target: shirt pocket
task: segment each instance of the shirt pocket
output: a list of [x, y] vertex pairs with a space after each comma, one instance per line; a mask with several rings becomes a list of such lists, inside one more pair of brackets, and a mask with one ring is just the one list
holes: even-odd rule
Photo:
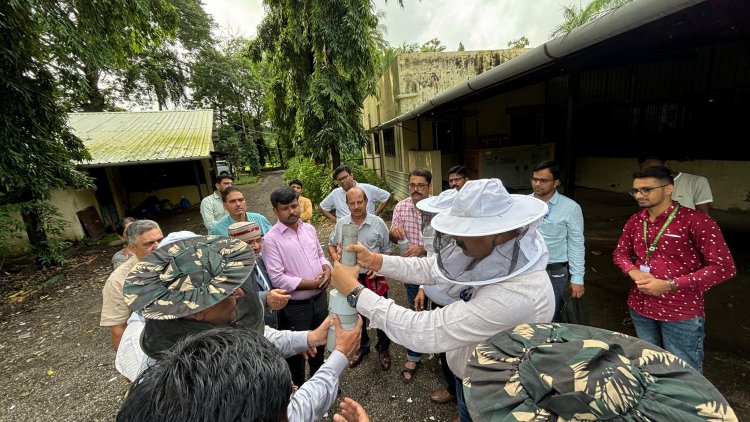
[[567, 226], [564, 222], [557, 220], [548, 220], [541, 226], [541, 230], [544, 236], [550, 238], [550, 240], [555, 239], [562, 239], [566, 237], [567, 233]]

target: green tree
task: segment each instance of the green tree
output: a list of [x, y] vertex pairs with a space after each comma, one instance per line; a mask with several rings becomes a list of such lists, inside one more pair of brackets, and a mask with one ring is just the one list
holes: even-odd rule
[[552, 38], [565, 34], [576, 28], [596, 19], [601, 16], [633, 0], [593, 0], [585, 6], [563, 6], [563, 14], [565, 21], [554, 29], [550, 36]]
[[319, 163], [326, 162], [330, 156], [333, 166], [339, 165], [341, 151], [355, 151], [361, 148], [367, 141], [361, 126], [361, 106], [366, 95], [374, 92], [378, 60], [373, 31], [377, 26], [378, 20], [371, 2], [366, 0], [327, 1], [301, 0], [264, 0], [266, 14], [258, 29], [257, 44], [253, 51], [256, 60], [266, 59], [270, 62], [273, 78], [271, 90], [273, 100], [272, 113], [273, 123], [280, 137], [293, 145], [294, 149], [311, 156]]
[[113, 107], [106, 91], [99, 88], [102, 71], [125, 66], [136, 55], [160, 46], [177, 32], [182, 18], [188, 13], [187, 4], [193, 0], [133, 0], [123, 2], [105, 2], [77, 0], [13, 0], [0, 3], [0, 30], [2, 34], [1, 91], [4, 104], [0, 116], [4, 153], [0, 155], [0, 205], [11, 205], [1, 212], [20, 211], [31, 243], [37, 250], [60, 251], [48, 235], [57, 233], [58, 213], [45, 207], [52, 191], [59, 188], [82, 188], [90, 182], [87, 176], [76, 169], [75, 163], [90, 158], [83, 144], [67, 127], [66, 107], [74, 103], [84, 110], [101, 110]]
[[190, 86], [194, 106], [214, 109], [216, 122], [219, 129], [219, 141], [216, 146], [217, 151], [229, 153], [229, 159], [235, 166], [244, 167], [249, 165], [253, 173], [257, 174], [265, 163], [268, 152], [261, 134], [267, 107], [267, 94], [270, 89], [270, 81], [265, 63], [254, 63], [247, 55], [251, 41], [241, 37], [223, 40], [217, 48], [207, 48], [200, 52], [191, 68]]
[[160, 44], [133, 55], [124, 67], [116, 67], [111, 71], [115, 76], [115, 84], [122, 98], [144, 105], [157, 105], [159, 110], [166, 108], [169, 102], [177, 106], [187, 99], [186, 92], [189, 76], [189, 68], [202, 50], [215, 44], [210, 31], [215, 27], [212, 17], [205, 12], [200, 0], [164, 0], [171, 4], [178, 13], [178, 22], [174, 37], [166, 37]]
[[[45, 203], [54, 189], [67, 187], [82, 188], [90, 182], [87, 176], [75, 168], [74, 163], [90, 158], [82, 142], [72, 134], [66, 124], [67, 115], [60, 102], [61, 93], [58, 78], [61, 72], [52, 65], [59, 62], [56, 49], [51, 46], [50, 21], [58, 17], [55, 13], [60, 11], [56, 2], [46, 2], [17, 0], [0, 4], [0, 73], [0, 98], [4, 99], [0, 112], [0, 137], [3, 141], [3, 152], [0, 156], [0, 219], [7, 222], [14, 212], [21, 212], [31, 244], [42, 252], [57, 247], [48, 238], [46, 229], [55, 219], [55, 212], [47, 207]], [[69, 27], [61, 26], [53, 36], [71, 41], [78, 37]], [[2, 232], [0, 236], [9, 236], [10, 232]]]
[[422, 44], [419, 50], [421, 52], [441, 52], [445, 50], [447, 46], [443, 45], [438, 38], [434, 38]]
[[528, 47], [530, 43], [527, 37], [526, 36], [522, 36], [514, 39], [512, 39], [507, 43], [507, 47], [516, 49], [517, 48], [523, 48]]
[[459, 44], [457, 50], [458, 51], [465, 51], [465, 48], [462, 42], [459, 42]]
[[115, 100], [122, 99], [142, 104], [149, 102], [156, 103], [161, 110], [170, 101], [178, 103], [184, 99], [185, 71], [193, 53], [211, 41], [210, 33], [214, 23], [203, 9], [200, 0], [134, 0], [106, 3], [83, 0], [62, 0], [55, 2], [61, 13], [51, 22], [49, 30], [54, 31], [57, 26], [65, 26], [78, 35], [74, 41], [53, 38], [53, 45], [64, 58], [59, 65], [65, 78], [61, 81], [67, 88], [69, 109], [95, 112], [114, 109]]

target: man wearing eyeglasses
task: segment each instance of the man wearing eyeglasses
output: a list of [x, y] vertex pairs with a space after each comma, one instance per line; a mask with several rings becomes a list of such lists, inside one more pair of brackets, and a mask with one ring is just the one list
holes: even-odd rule
[[549, 251], [549, 259], [546, 269], [553, 287], [555, 298], [555, 311], [552, 322], [560, 322], [563, 300], [566, 289], [570, 288], [570, 295], [574, 298], [581, 298], [584, 294], [585, 253], [584, 238], [584, 223], [581, 207], [573, 200], [557, 192], [557, 187], [561, 185], [560, 176], [561, 171], [558, 162], [546, 160], [535, 165], [530, 181], [534, 197], [543, 201], [547, 204], [548, 209], [539, 228]]
[[637, 336], [672, 353], [701, 373], [703, 368], [705, 325], [704, 294], [712, 287], [734, 276], [736, 272], [734, 260], [715, 221], [708, 215], [683, 206], [671, 199], [675, 184], [669, 168], [659, 166], [646, 168], [633, 174], [633, 189], [629, 192], [643, 209], [632, 216], [626, 223], [613, 256], [613, 261], [632, 281], [627, 302]]
[[[236, 238], [243, 241], [251, 247], [256, 257], [256, 265], [252, 273], [249, 281], [257, 284], [260, 301], [264, 304], [265, 313], [264, 314], [265, 325], [269, 326], [275, 329], [278, 329], [278, 313], [274, 312], [283, 309], [287, 304], [291, 297], [286, 290], [273, 288], [264, 263], [260, 258], [262, 253], [263, 237], [261, 234], [259, 225], [253, 221], [246, 222], [238, 222], [229, 226], [228, 231], [229, 237]], [[252, 287], [243, 285], [242, 288], [246, 294], [252, 294]], [[243, 309], [238, 309], [238, 313], [242, 313]]]
[[[379, 216], [382, 211], [389, 203], [391, 199], [390, 193], [376, 186], [365, 183], [358, 183], [353, 177], [351, 170], [345, 165], [341, 165], [334, 170], [333, 176], [339, 186], [330, 193], [320, 204], [320, 211], [325, 217], [335, 224], [338, 219], [350, 214], [346, 199], [346, 192], [354, 186], [361, 187], [369, 199], [367, 207], [367, 212]], [[331, 211], [335, 208], [335, 216]], [[375, 208], [376, 201], [379, 205]]]
[[[395, 206], [392, 218], [390, 233], [390, 240], [395, 243], [405, 238], [408, 242], [408, 249], [400, 254], [404, 257], [422, 257], [427, 255], [421, 235], [423, 228], [429, 224], [433, 214], [429, 213], [424, 213], [416, 207], [417, 203], [431, 196], [431, 185], [432, 175], [430, 171], [424, 168], [416, 168], [410, 172], [408, 188], [411, 196], [401, 201]], [[407, 349], [407, 361], [402, 371], [402, 378], [406, 383], [411, 382], [422, 359], [422, 354]], [[419, 290], [419, 285], [411, 284], [404, 284], [407, 294], [408, 305], [411, 310], [415, 310], [414, 302]]]
[[103, 297], [100, 326], [111, 328], [111, 340], [113, 348], [117, 350], [132, 312], [128, 307], [123, 296], [123, 286], [126, 277], [139, 260], [158, 248], [160, 242], [164, 237], [158, 224], [151, 220], [138, 220], [129, 224], [125, 232], [128, 244], [127, 248], [132, 254], [131, 258], [116, 269], [108, 278], [101, 293]]
[[448, 177], [449, 187], [458, 191], [462, 188], [465, 183], [469, 180], [466, 167], [462, 165], [458, 165], [451, 167], [448, 171]]
[[210, 235], [228, 236], [228, 229], [230, 225], [236, 222], [253, 221], [258, 224], [262, 235], [265, 235], [272, 227], [267, 218], [261, 214], [247, 211], [247, 203], [241, 190], [234, 186], [228, 186], [222, 193], [222, 198], [225, 209], [228, 211], [228, 215], [213, 225], [209, 231]]

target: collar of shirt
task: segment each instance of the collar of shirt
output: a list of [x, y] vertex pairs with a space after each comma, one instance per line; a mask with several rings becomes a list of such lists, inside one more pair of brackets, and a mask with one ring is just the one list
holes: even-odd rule
[[[278, 225], [281, 233], [283, 233], [289, 230], [296, 231], [280, 221], [276, 221], [275, 225]], [[297, 225], [297, 231], [302, 228], [303, 224], [307, 224], [300, 219], [299, 218]]]
[[[655, 218], [654, 222], [649, 222], [649, 224], [661, 224], [669, 215], [672, 211], [676, 205], [676, 201], [672, 201], [670, 206], [662, 213]], [[649, 221], [649, 215], [648, 210], [649, 209], [645, 208], [640, 211], [641, 220]]]

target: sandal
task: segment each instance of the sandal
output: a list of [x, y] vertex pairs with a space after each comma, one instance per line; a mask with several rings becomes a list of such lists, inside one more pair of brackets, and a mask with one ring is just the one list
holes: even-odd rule
[[[416, 372], [420, 365], [420, 362], [415, 362], [415, 367], [413, 368], [404, 367], [401, 371], [401, 377], [403, 382], [407, 384], [412, 382], [414, 380]], [[409, 374], [409, 378], [406, 377], [406, 374]]]

